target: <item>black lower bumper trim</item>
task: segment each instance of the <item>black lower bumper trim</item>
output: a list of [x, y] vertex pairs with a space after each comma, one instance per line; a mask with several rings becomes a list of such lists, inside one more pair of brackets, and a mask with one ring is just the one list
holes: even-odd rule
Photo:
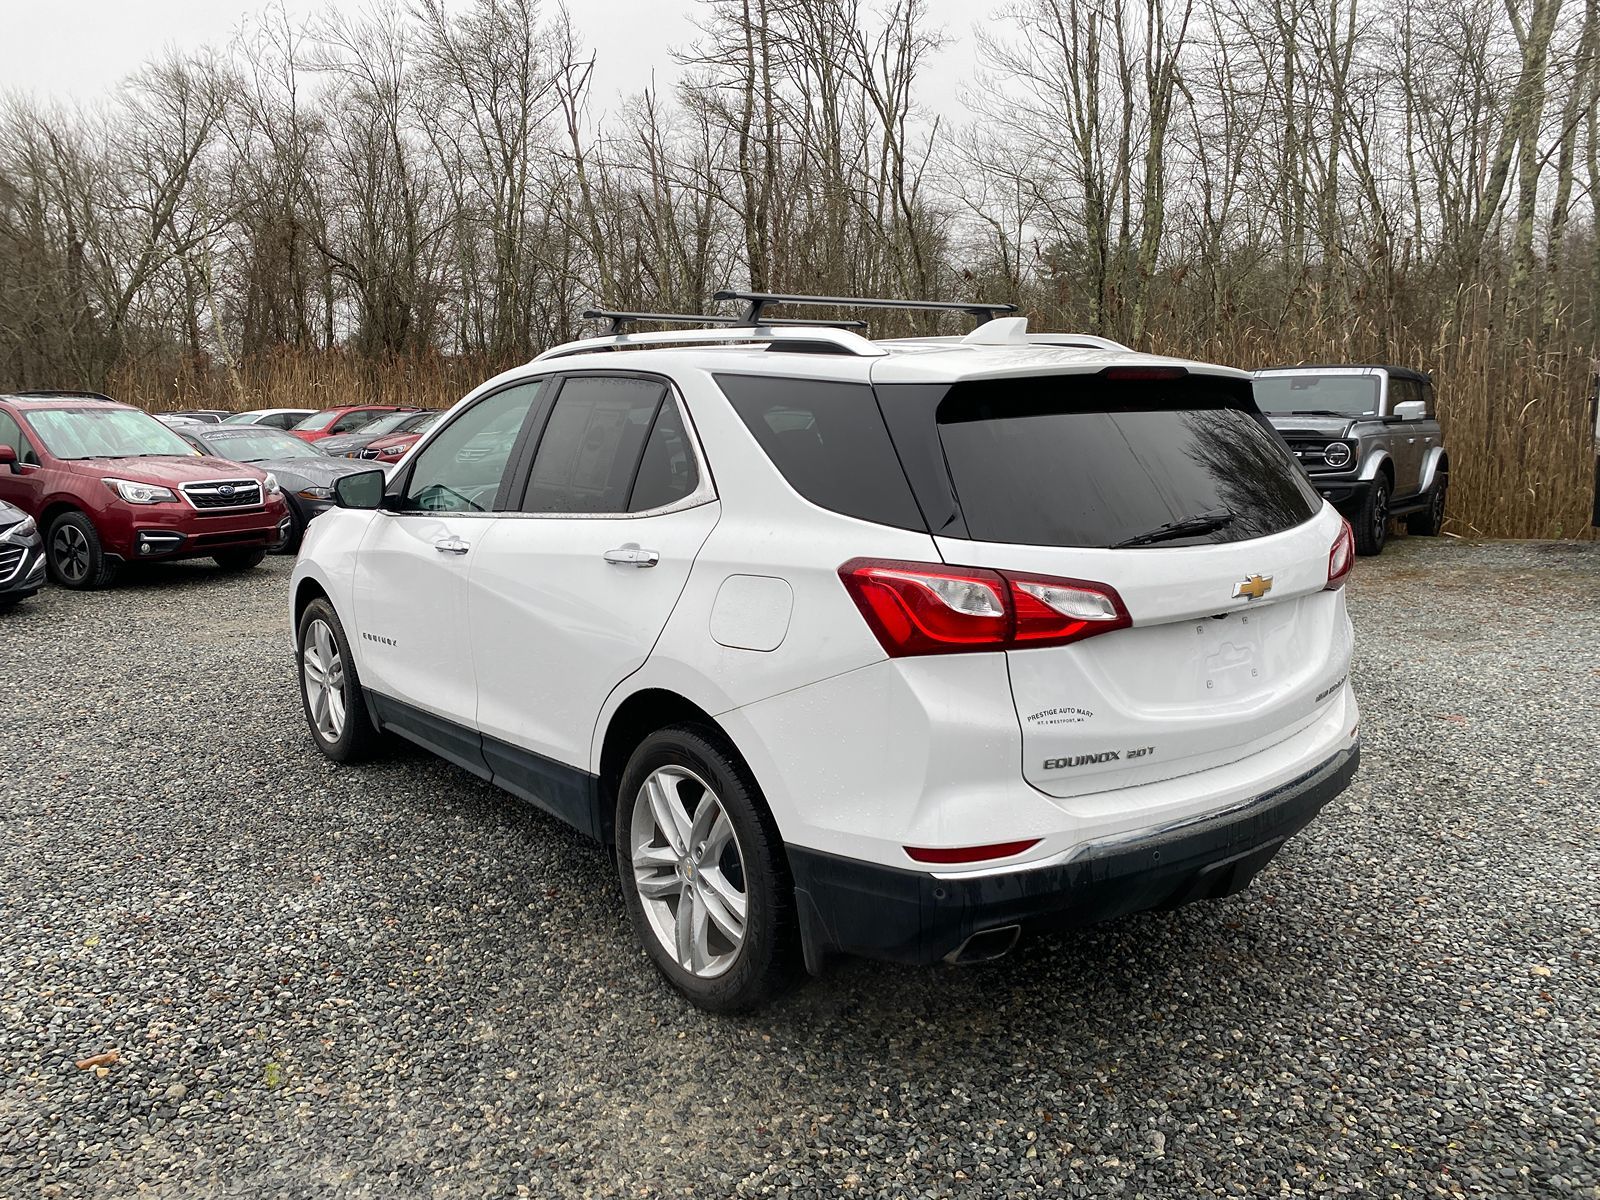
[[829, 955], [842, 953], [922, 965], [946, 958], [976, 933], [1013, 924], [1029, 928], [1085, 925], [1141, 911], [1163, 909], [1240, 892], [1288, 840], [1349, 784], [1359, 764], [1358, 746], [1336, 754], [1302, 776], [1229, 811], [1146, 836], [1091, 846], [1068, 862], [968, 879], [939, 879], [927, 873], [894, 868], [795, 847], [788, 850], [807, 965], [815, 973]]
[[1312, 481], [1315, 488], [1322, 497], [1341, 509], [1357, 507], [1364, 502], [1372, 485], [1372, 481], [1366, 480], [1327, 481], [1313, 476]]

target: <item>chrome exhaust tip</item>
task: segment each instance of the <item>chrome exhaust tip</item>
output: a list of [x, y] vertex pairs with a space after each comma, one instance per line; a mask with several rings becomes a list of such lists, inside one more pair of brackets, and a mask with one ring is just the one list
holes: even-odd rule
[[962, 965], [993, 960], [1002, 956], [1012, 949], [1020, 937], [1021, 927], [1016, 924], [975, 932], [955, 950], [946, 956], [945, 962]]

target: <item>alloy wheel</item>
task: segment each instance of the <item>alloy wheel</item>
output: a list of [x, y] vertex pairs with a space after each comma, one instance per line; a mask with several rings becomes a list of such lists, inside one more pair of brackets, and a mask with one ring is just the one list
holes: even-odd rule
[[57, 569], [65, 581], [72, 583], [81, 582], [89, 572], [90, 547], [84, 533], [75, 524], [63, 523], [55, 531], [52, 538], [52, 555]]
[[1389, 509], [1387, 489], [1381, 482], [1375, 485], [1376, 491], [1373, 499], [1372, 512], [1372, 537], [1375, 545], [1381, 546], [1386, 539]]
[[346, 679], [344, 663], [333, 631], [324, 620], [313, 620], [308, 628], [302, 655], [302, 668], [308, 708], [317, 734], [328, 742], [337, 742], [343, 732], [347, 710]]
[[635, 799], [630, 828], [630, 851], [635, 884], [647, 921], [660, 944], [684, 970], [701, 979], [715, 978], [732, 967], [745, 940], [748, 912], [744, 855], [731, 821], [714, 791], [694, 772], [679, 765], [662, 766], [646, 778]]

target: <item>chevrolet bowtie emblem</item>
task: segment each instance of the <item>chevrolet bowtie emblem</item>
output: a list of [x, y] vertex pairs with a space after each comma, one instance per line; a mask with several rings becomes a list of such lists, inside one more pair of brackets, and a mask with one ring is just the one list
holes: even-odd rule
[[1272, 576], [1253, 575], [1234, 585], [1233, 598], [1244, 598], [1248, 600], [1256, 600], [1261, 598], [1271, 591], [1273, 585]]

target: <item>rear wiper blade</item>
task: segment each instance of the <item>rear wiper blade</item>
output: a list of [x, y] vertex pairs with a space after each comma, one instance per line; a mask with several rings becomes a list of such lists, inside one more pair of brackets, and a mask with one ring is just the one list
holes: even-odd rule
[[1216, 510], [1211, 512], [1197, 514], [1167, 523], [1156, 528], [1112, 544], [1109, 548], [1126, 548], [1150, 544], [1207, 533], [1224, 527], [1235, 521], [1235, 514], [1226, 510]]

